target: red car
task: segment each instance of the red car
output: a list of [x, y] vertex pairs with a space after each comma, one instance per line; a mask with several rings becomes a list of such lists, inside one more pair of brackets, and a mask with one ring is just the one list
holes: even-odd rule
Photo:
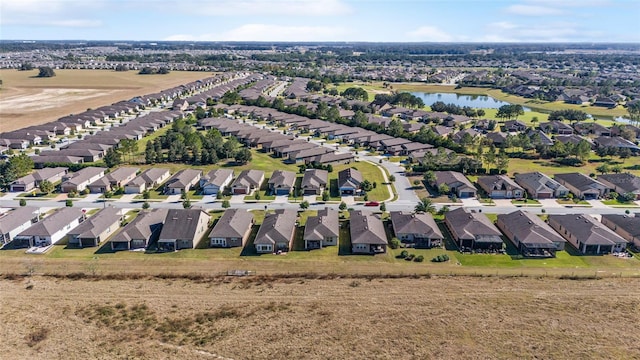
[[375, 206], [379, 206], [380, 204], [379, 202], [373, 201], [369, 201], [371, 202], [367, 202], [363, 205], [366, 206], [371, 207]]

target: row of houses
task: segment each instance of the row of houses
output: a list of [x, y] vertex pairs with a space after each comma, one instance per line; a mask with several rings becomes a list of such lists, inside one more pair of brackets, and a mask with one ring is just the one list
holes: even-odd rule
[[[630, 173], [606, 174], [600, 175], [595, 179], [581, 173], [571, 173], [557, 174], [552, 178], [540, 172], [527, 173], [517, 174], [512, 179], [505, 175], [494, 175], [477, 177], [477, 185], [490, 197], [496, 199], [515, 199], [522, 198], [526, 195], [534, 199], [562, 198], [571, 193], [581, 199], [590, 200], [602, 198], [611, 191], [621, 194], [632, 193], [640, 200], [640, 178]], [[476, 197], [477, 189], [463, 174], [451, 171], [436, 171], [430, 185], [436, 188], [446, 185], [450, 192], [460, 198]]]
[[549, 215], [547, 223], [534, 214], [520, 210], [507, 214], [499, 214], [495, 225], [482, 213], [471, 211], [461, 208], [445, 213], [445, 224], [452, 237], [462, 251], [497, 251], [503, 248], [502, 233], [513, 243], [520, 253], [527, 257], [554, 257], [556, 251], [563, 250], [567, 241], [581, 253], [598, 255], [624, 251], [628, 243], [640, 246], [640, 217], [633, 217], [626, 215], [602, 215], [602, 223], [590, 216], [573, 214], [561, 215]]

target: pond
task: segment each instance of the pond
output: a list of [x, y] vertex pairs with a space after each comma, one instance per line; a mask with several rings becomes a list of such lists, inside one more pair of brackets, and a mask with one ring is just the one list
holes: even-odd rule
[[[464, 95], [452, 93], [435, 93], [413, 92], [411, 94], [420, 98], [424, 101], [425, 105], [429, 106], [435, 102], [440, 101], [444, 102], [446, 104], [452, 103], [461, 107], [467, 106], [473, 108], [489, 108], [496, 109], [503, 105], [507, 105], [511, 104], [485, 95]], [[531, 111], [531, 108], [523, 107], [524, 111]]]

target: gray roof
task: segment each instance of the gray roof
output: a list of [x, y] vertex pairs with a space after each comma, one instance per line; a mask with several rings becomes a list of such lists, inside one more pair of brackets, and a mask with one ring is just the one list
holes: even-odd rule
[[427, 236], [431, 239], [443, 239], [443, 236], [431, 214], [427, 213], [411, 213], [399, 211], [390, 212], [390, 216], [395, 234], [423, 234]]
[[25, 206], [26, 207], [19, 207], [5, 213], [0, 217], [0, 234], [5, 234], [32, 219], [37, 216], [38, 208]]
[[222, 186], [229, 176], [233, 176], [233, 169], [215, 169], [212, 170], [204, 176], [204, 180], [206, 180], [206, 184], [210, 184], [218, 186]]
[[436, 180], [436, 185], [446, 184], [449, 186], [458, 182], [459, 182], [475, 190], [475, 188], [472, 183], [468, 180], [464, 174], [458, 172], [450, 171], [436, 171], [434, 173]]
[[501, 233], [489, 219], [482, 213], [469, 212], [464, 208], [459, 208], [454, 210], [450, 211], [445, 214], [445, 219], [450, 225], [449, 229], [457, 239], [483, 241], [502, 242], [500, 237]]
[[264, 176], [264, 171], [258, 170], [243, 170], [238, 176], [235, 180], [232, 185], [233, 187], [238, 186], [251, 186], [256, 188], [260, 186], [260, 181]]
[[42, 169], [36, 170], [30, 174], [23, 177], [19, 178], [12, 182], [12, 184], [26, 184], [38, 181], [47, 180], [54, 176], [55, 176], [61, 173], [65, 173], [69, 169], [65, 167], [59, 167], [51, 168], [47, 167]]
[[215, 226], [209, 234], [209, 238], [242, 238], [248, 228], [252, 225], [253, 219], [253, 214], [243, 209], [227, 209], [224, 213], [222, 217], [218, 220]]
[[495, 190], [510, 190], [508, 189], [517, 190], [515, 189], [523, 190], [521, 186], [505, 175], [492, 175], [488, 176], [482, 176], [477, 179], [477, 183], [482, 187], [488, 192]]
[[140, 168], [132, 167], [120, 167], [115, 170], [105, 175], [105, 179], [106, 177], [110, 182], [114, 183], [119, 182], [123, 180], [132, 175], [135, 175], [139, 169]]
[[633, 216], [626, 215], [610, 214], [602, 215], [603, 220], [605, 219], [613, 223], [618, 227], [623, 229], [627, 232], [633, 237], [640, 238], [640, 215]]
[[515, 177], [515, 181], [525, 187], [530, 189], [534, 189], [538, 192], [545, 191], [549, 191], [553, 193], [560, 187], [564, 186], [552, 179], [548, 176], [540, 172], [534, 172], [530, 173], [516, 174]]
[[140, 186], [140, 185], [150, 183], [154, 183], [158, 181], [161, 177], [170, 170], [166, 168], [149, 168], [140, 174], [130, 182], [128, 184]]
[[296, 178], [296, 174], [294, 172], [288, 171], [279, 170], [275, 170], [272, 174], [268, 182], [270, 186], [275, 188], [282, 187], [288, 187], [292, 188], [294, 186]]
[[86, 167], [76, 172], [71, 174], [67, 174], [66, 178], [69, 179], [64, 182], [74, 184], [78, 184], [82, 183], [103, 172], [107, 170], [106, 168], [96, 167]]
[[305, 227], [303, 239], [308, 240], [322, 240], [326, 237], [339, 237], [339, 223], [338, 212], [334, 209], [327, 208], [319, 210], [317, 216], [308, 217]]
[[122, 219], [121, 209], [110, 206], [101, 210], [89, 217], [77, 227], [70, 232], [71, 235], [77, 235], [81, 238], [94, 238], [106, 230], [108, 227]]
[[193, 239], [198, 230], [199, 221], [200, 217], [205, 216], [208, 222], [210, 216], [201, 209], [169, 209], [166, 216], [162, 229], [160, 233], [159, 240], [168, 239]]
[[620, 243], [627, 243], [624, 239], [602, 224], [589, 215], [582, 215], [569, 214], [565, 215], [549, 215], [549, 221], [554, 221], [560, 224], [565, 229], [576, 237], [581, 243], [589, 245], [612, 245]]
[[326, 187], [328, 180], [328, 173], [326, 170], [314, 169], [306, 169], [301, 182], [301, 186], [304, 190], [305, 188], [312, 189], [318, 189], [321, 187]]
[[616, 186], [626, 192], [640, 193], [640, 177], [634, 175], [629, 173], [620, 173], [618, 174], [606, 174], [598, 176], [598, 180], [604, 181], [611, 184]]
[[270, 213], [266, 215], [264, 221], [260, 227], [253, 244], [269, 244], [274, 245], [277, 243], [289, 243], [295, 227], [297, 217], [297, 213], [295, 210], [287, 209], [279, 209], [274, 213]]
[[348, 187], [359, 188], [363, 180], [362, 174], [354, 168], [348, 168], [343, 170], [338, 173], [338, 187]]
[[201, 170], [189, 169], [184, 169], [174, 174], [167, 182], [165, 186], [172, 188], [184, 188], [185, 186], [201, 176], [202, 172]]
[[554, 178], [565, 182], [576, 188], [581, 191], [593, 189], [598, 189], [598, 185], [606, 189], [605, 185], [595, 180], [584, 174], [580, 173], [566, 173], [564, 174], [558, 174], [554, 175]]
[[154, 210], [140, 212], [136, 218], [125, 226], [120, 232], [114, 235], [111, 239], [112, 242], [119, 241], [139, 240], [141, 239], [148, 240], [154, 232], [161, 227], [165, 220], [168, 209], [152, 209]]
[[66, 207], [58, 210], [32, 226], [17, 235], [20, 236], [50, 236], [59, 231], [75, 220], [80, 218], [84, 215], [80, 208], [70, 207]]
[[350, 212], [350, 226], [351, 244], [364, 244], [385, 245], [388, 243], [384, 226], [380, 218], [368, 211], [356, 210]]
[[534, 247], [537, 245], [541, 247], [549, 246], [559, 242], [566, 242], [564, 239], [539, 217], [535, 214], [520, 210], [507, 214], [500, 214], [496, 217], [504, 224], [505, 228], [512, 232], [519, 242], [524, 244], [528, 247]]

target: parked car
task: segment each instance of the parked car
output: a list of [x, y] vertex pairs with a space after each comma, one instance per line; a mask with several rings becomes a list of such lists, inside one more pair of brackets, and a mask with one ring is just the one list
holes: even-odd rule
[[380, 204], [379, 202], [373, 201], [369, 201], [364, 204], [364, 206], [371, 206], [369, 207], [379, 206]]

